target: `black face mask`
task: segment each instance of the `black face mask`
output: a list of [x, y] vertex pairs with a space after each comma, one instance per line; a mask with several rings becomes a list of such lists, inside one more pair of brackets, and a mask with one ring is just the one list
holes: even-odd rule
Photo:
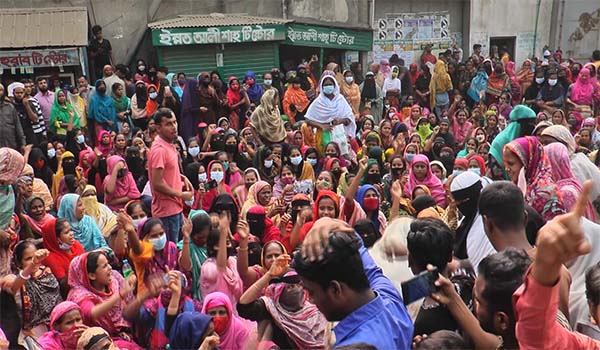
[[248, 243], [248, 262], [249, 266], [260, 265], [261, 263], [261, 251], [262, 247], [260, 243], [258, 242], [250, 242], [252, 243]]
[[63, 161], [62, 166], [65, 174], [69, 174], [74, 175], [76, 166], [74, 161], [72, 160], [65, 160], [67, 161]]
[[265, 224], [266, 215], [262, 214], [247, 214], [247, 219], [250, 230], [251, 233], [255, 236], [262, 239], [263, 234], [265, 230], [266, 225]]
[[470, 199], [465, 202], [460, 204], [457, 204], [457, 207], [460, 212], [463, 216], [469, 216], [474, 214], [477, 210], [477, 202]]
[[144, 171], [142, 159], [138, 157], [127, 157], [126, 161], [129, 169], [133, 174], [140, 174]]
[[291, 221], [292, 223], [296, 223], [298, 214], [299, 214], [300, 210], [296, 209], [292, 209], [290, 214], [291, 216]]
[[236, 153], [237, 149], [237, 144], [225, 144], [224, 148], [225, 152], [230, 153]]
[[126, 169], [123, 168], [123, 169], [118, 170], [117, 175], [118, 178], [122, 178], [125, 177], [126, 173]]
[[340, 169], [334, 169], [336, 170], [332, 170], [332, 174], [337, 178], [339, 178], [341, 176], [342, 170]]
[[391, 168], [391, 172], [394, 177], [399, 177], [401, 174], [403, 169], [401, 168]]
[[375, 174], [368, 174], [366, 180], [368, 181], [366, 182], [373, 185], [375, 184], [379, 184], [381, 181], [381, 175], [377, 173], [373, 173]]
[[106, 93], [106, 88], [99, 88], [98, 87], [97, 92], [102, 95]]

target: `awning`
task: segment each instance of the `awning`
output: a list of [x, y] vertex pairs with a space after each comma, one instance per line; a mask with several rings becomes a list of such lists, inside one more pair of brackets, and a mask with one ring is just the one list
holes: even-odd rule
[[0, 9], [0, 49], [16, 48], [55, 47], [81, 47], [87, 45], [88, 21], [86, 7], [72, 7], [64, 8], [59, 7], [55, 8]]

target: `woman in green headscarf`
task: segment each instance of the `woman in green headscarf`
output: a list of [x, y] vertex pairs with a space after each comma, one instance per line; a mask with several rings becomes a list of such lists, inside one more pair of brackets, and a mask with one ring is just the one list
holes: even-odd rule
[[123, 122], [128, 122], [131, 127], [132, 124], [130, 118], [131, 111], [130, 113], [131, 107], [130, 98], [126, 96], [125, 92], [125, 88], [122, 84], [118, 83], [114, 83], [111, 88], [111, 96], [113, 104], [116, 110], [117, 120], [117, 127], [119, 132], [123, 131], [122, 130]]
[[421, 147], [424, 147], [427, 139], [428, 139], [431, 134], [433, 134], [433, 130], [431, 129], [430, 124], [427, 118], [423, 117], [418, 119], [417, 126], [415, 133], [419, 135], [421, 139]]
[[73, 128], [78, 129], [80, 126], [79, 116], [74, 108], [67, 100], [66, 93], [60, 89], [56, 89], [54, 103], [51, 109], [50, 120], [50, 131], [57, 135], [61, 135], [66, 138], [67, 130], [72, 115], [73, 117]]

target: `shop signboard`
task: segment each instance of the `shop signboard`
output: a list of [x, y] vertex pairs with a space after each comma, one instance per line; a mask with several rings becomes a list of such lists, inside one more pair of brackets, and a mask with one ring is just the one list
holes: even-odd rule
[[152, 30], [152, 40], [154, 46], [202, 45], [207, 44], [244, 43], [271, 41], [280, 41], [285, 39], [285, 29], [284, 25], [268, 25], [229, 26], [221, 27], [157, 29]]

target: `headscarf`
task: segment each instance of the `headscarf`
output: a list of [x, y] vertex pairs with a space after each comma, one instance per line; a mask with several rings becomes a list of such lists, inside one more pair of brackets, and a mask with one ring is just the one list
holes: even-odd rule
[[504, 145], [514, 140], [520, 136], [521, 132], [520, 120], [531, 119], [536, 119], [536, 114], [532, 109], [524, 105], [518, 105], [513, 108], [510, 114], [511, 123], [495, 137], [491, 144], [490, 153], [494, 158], [500, 167], [504, 168], [504, 165], [502, 157], [502, 152]]
[[[146, 115], [147, 115], [149, 119], [152, 115], [158, 108], [159, 107], [157, 102], [155, 98], [154, 100], [149, 97], [146, 102]], [[147, 95], [149, 96], [150, 94], [150, 88], [154, 88], [158, 94], [159, 90], [156, 85], [152, 84], [148, 84], [146, 87]]]
[[300, 278], [296, 271], [289, 269], [281, 278], [273, 279], [265, 291], [265, 295], [261, 298], [275, 325], [284, 332], [287, 337], [293, 342], [298, 349], [328, 349], [329, 335], [329, 325], [323, 314], [319, 311], [315, 305], [309, 302], [305, 293], [303, 303], [301, 309], [293, 312], [282, 307], [279, 301], [280, 297], [288, 284], [300, 282]]
[[[436, 204], [442, 207], [446, 207], [446, 198], [445, 191], [441, 182], [441, 181], [432, 173], [428, 157], [422, 154], [418, 154], [414, 156], [409, 169], [409, 178], [405, 186], [405, 194], [412, 196], [411, 195], [415, 186], [420, 185], [426, 186], [432, 192], [432, 197], [436, 200]], [[421, 181], [417, 180], [414, 174], [413, 166], [418, 163], [424, 163], [427, 168], [427, 176]]]
[[367, 71], [366, 77], [372, 76], [374, 78], [370, 79], [366, 79], [364, 80], [361, 94], [361, 100], [363, 101], [376, 99], [377, 97], [377, 88], [374, 73], [369, 71], [368, 73]]
[[[135, 93], [137, 104], [137, 108], [145, 110], [146, 105], [148, 97], [145, 81], [139, 80], [135, 82], [135, 85], [136, 89]], [[142, 85], [139, 88], [138, 85]]]
[[58, 100], [59, 94], [62, 90], [57, 88], [54, 95], [54, 102], [51, 109], [50, 118], [50, 131], [57, 133], [58, 129], [65, 129], [60, 126], [60, 123], [69, 123], [70, 117], [70, 112], [74, 113], [73, 121], [73, 125], [75, 129], [80, 128], [79, 117], [72, 104], [69, 102], [65, 92], [65, 104], [63, 105], [59, 104]]
[[[573, 85], [571, 93], [571, 100], [578, 104], [589, 105], [593, 105], [593, 95], [595, 91], [595, 87], [590, 77], [590, 70], [587, 68], [582, 68], [578, 76], [576, 81]], [[587, 74], [588, 78], [583, 79], [582, 74]]]
[[277, 102], [275, 98], [277, 91], [276, 89], [268, 89], [260, 99], [261, 103], [252, 114], [250, 118], [250, 124], [258, 133], [261, 136], [267, 140], [274, 143], [281, 142], [284, 140], [286, 135]]
[[175, 77], [175, 73], [170, 73], [166, 75], [166, 79], [169, 83], [170, 87], [178, 96], [181, 99], [183, 92], [183, 91], [176, 80], [176, 82], [173, 82], [173, 77]]
[[[324, 75], [321, 79], [319, 85], [320, 90], [319, 95], [308, 108], [308, 109], [305, 115], [305, 119], [316, 122], [326, 124], [330, 123], [335, 119], [345, 119], [349, 121], [349, 124], [344, 126], [347, 136], [355, 137], [356, 131], [355, 117], [350, 106], [346, 100], [340, 93], [340, 89], [335, 77], [332, 75]], [[323, 81], [328, 78], [333, 80], [334, 88], [334, 95], [333, 99], [329, 99], [323, 92]]]
[[[138, 189], [132, 174], [128, 169], [126, 161], [119, 155], [109, 156], [107, 160], [107, 175], [104, 180], [104, 184], [107, 184], [114, 169], [119, 162], [123, 162], [126, 172], [125, 176], [121, 178], [117, 178], [113, 192], [105, 195], [105, 200], [107, 203], [113, 198], [117, 198], [126, 196], [133, 199], [136, 199], [142, 197]], [[114, 210], [122, 208], [122, 206], [108, 206]]]
[[[80, 151], [79, 156], [79, 161], [78, 165], [82, 170], [83, 168], [82, 176], [84, 176], [87, 180], [90, 170], [91, 170], [93, 165], [92, 164], [95, 160], [96, 156], [94, 151], [88, 148], [87, 148]], [[83, 164], [84, 160], [86, 160], [88, 164], [88, 165], [87, 169]]]
[[[15, 182], [17, 178], [22, 173], [25, 163], [23, 156], [15, 150], [7, 147], [2, 147], [0, 150], [0, 182], [11, 184]], [[0, 225], [0, 227], [6, 227], [1, 225]]]
[[55, 277], [60, 280], [66, 277], [68, 272], [70, 262], [76, 257], [84, 253], [84, 247], [76, 240], [71, 248], [71, 252], [60, 249], [57, 235], [55, 228], [56, 219], [48, 214], [51, 217], [41, 225], [41, 232], [43, 240], [43, 244], [45, 249], [49, 250], [50, 253], [47, 258], [43, 261], [44, 265], [50, 267]]
[[430, 162], [430, 169], [432, 165], [436, 165], [440, 167], [442, 171], [442, 175], [443, 179], [446, 179], [447, 177], [447, 170], [442, 162], [437, 160], [435, 160]]
[[[98, 340], [105, 338], [111, 338], [107, 331], [101, 327], [90, 327], [83, 332], [80, 337], [78, 341], [76, 350], [84, 350], [92, 348], [96, 344]], [[118, 350], [117, 346], [111, 342], [107, 350]], [[95, 341], [92, 343], [90, 342]]]
[[[571, 168], [568, 150], [566, 146], [559, 142], [555, 142], [548, 145], [544, 146], [544, 151], [548, 158], [551, 168], [552, 178], [556, 183], [560, 191], [565, 208], [565, 210], [570, 211], [576, 203], [583, 190], [581, 184], [574, 177]], [[588, 202], [587, 208], [585, 216], [591, 221], [595, 221], [595, 216], [594, 209], [590, 202]]]
[[388, 78], [391, 74], [391, 69], [390, 65], [389, 60], [385, 59], [381, 59], [379, 65], [380, 63], [380, 68], [379, 73], [381, 73], [382, 74], [384, 78]]
[[256, 324], [240, 317], [235, 312], [228, 296], [220, 292], [214, 292], [207, 295], [204, 300], [202, 312], [207, 314], [210, 309], [217, 307], [222, 306], [227, 310], [229, 321], [224, 333], [219, 335], [220, 339], [219, 348], [225, 350], [233, 350], [244, 349], [253, 335], [256, 331]]
[[[64, 169], [61, 165], [55, 175], [53, 175], [52, 182], [52, 187], [51, 189], [52, 193], [52, 197], [56, 199], [58, 196], [60, 191], [61, 181], [65, 177]], [[74, 154], [69, 151], [65, 151], [62, 156], [60, 160], [61, 164], [67, 159], [74, 159]], [[75, 174], [79, 180], [80, 174], [75, 170]]]
[[178, 315], [171, 328], [169, 337], [170, 345], [170, 349], [177, 350], [181, 350], [196, 349], [201, 345], [201, 341], [209, 325], [212, 321], [212, 317], [202, 313], [186, 311]]
[[[90, 252], [78, 256], [73, 259], [70, 264], [68, 276], [68, 284], [71, 288], [68, 295], [68, 300], [81, 305], [83, 302], [90, 301], [97, 305], [109, 300], [115, 293], [120, 293], [121, 286], [125, 282], [121, 274], [114, 270], [111, 273], [111, 281], [107, 292], [96, 290], [91, 284], [87, 270], [87, 263]], [[111, 334], [116, 335], [120, 330], [131, 327], [131, 324], [124, 319], [122, 313], [125, 304], [121, 301], [116, 304], [102, 316], [93, 321], [91, 320], [84, 320], [85, 323], [90, 325], [99, 326]], [[130, 293], [126, 298], [125, 302], [132, 300], [132, 296]]]
[[472, 155], [472, 156], [468, 158], [469, 163], [472, 160], [476, 160], [479, 166], [480, 172], [480, 176], [485, 176], [486, 172], [485, 160], [480, 156], [478, 155]]
[[[108, 156], [112, 150], [113, 146], [113, 142], [112, 137], [110, 137], [110, 132], [106, 130], [101, 130], [97, 137], [96, 146], [100, 151], [103, 157], [108, 157]], [[105, 135], [109, 135], [109, 144], [105, 146], [102, 142], [102, 139]], [[64, 154], [63, 157], [64, 159]]]
[[[417, 126], [415, 133], [419, 135], [421, 139], [421, 147], [424, 147], [427, 139], [429, 138], [429, 136], [433, 134], [433, 130], [431, 130], [429, 122], [426, 118], [422, 117], [418, 119]], [[423, 126], [419, 126], [419, 123], [423, 121], [423, 120], [427, 122], [427, 124]]]
[[68, 193], [62, 197], [58, 213], [58, 217], [64, 218], [68, 220], [75, 235], [75, 239], [80, 242], [86, 251], [89, 251], [100, 248], [109, 247], [95, 221], [89, 216], [84, 214], [81, 220], [77, 220], [75, 212], [80, 196], [76, 194]]
[[[456, 256], [462, 259], [473, 258], [467, 254], [467, 240], [470, 233], [480, 228], [475, 225], [476, 221], [482, 222], [477, 220], [479, 216], [478, 209], [478, 202], [481, 191], [483, 187], [480, 176], [472, 172], [467, 171], [456, 176], [452, 182], [450, 189], [455, 201], [460, 202], [465, 201], [459, 206], [459, 210], [464, 217], [456, 231], [456, 235], [454, 243], [454, 249]], [[483, 242], [476, 242], [479, 244], [483, 244]], [[490, 245], [489, 240], [486, 245]]]
[[[341, 94], [345, 97], [347, 101], [353, 110], [355, 117], [359, 117], [359, 107], [361, 99], [361, 92], [359, 87], [354, 81], [349, 84], [343, 79], [340, 85], [340, 90]], [[346, 73], [350, 72], [350, 70], [345, 70], [343, 73], [344, 77]]]
[[[410, 64], [409, 69], [409, 73], [412, 85], [414, 86], [418, 77], [422, 72], [419, 69], [417, 64], [413, 62], [413, 63]], [[413, 74], [412, 69], [415, 68], [416, 68], [415, 72]]]
[[439, 93], [445, 92], [453, 88], [452, 83], [450, 76], [447, 71], [446, 64], [441, 60], [437, 60], [435, 64], [429, 87], [430, 95], [430, 105], [433, 109], [436, 105], [436, 94]]
[[[98, 202], [97, 195], [97, 191], [95, 187], [87, 184], [82, 194], [81, 200], [83, 204], [83, 213], [88, 215], [94, 219], [102, 233], [103, 237], [109, 237], [117, 226], [117, 216], [105, 205]], [[91, 191], [96, 195], [90, 196], [85, 196], [86, 193]]]
[[234, 81], [238, 81], [238, 85], [239, 83], [238, 79], [234, 76], [230, 76], [228, 80], [229, 88], [227, 91], [226, 95], [228, 102], [230, 106], [236, 104], [241, 101], [242, 97], [241, 96], [241, 85], [238, 90], [234, 90], [230, 87]]
[[[244, 77], [244, 81], [245, 83], [248, 79], [252, 79], [254, 80], [254, 84], [248, 87], [246, 91], [250, 100], [252, 101], [256, 101], [261, 100], [261, 96], [263, 95], [263, 90], [261, 86], [257, 83], [256, 77], [253, 71], [247, 71]], [[262, 100], [261, 103], [262, 105]]]
[[522, 164], [526, 184], [517, 184], [521, 187], [526, 186], [524, 193], [526, 203], [531, 205], [547, 222], [558, 215], [566, 213], [565, 208], [558, 187], [552, 177], [550, 162], [545, 155], [543, 147], [536, 137], [526, 136], [517, 139], [507, 144], [504, 148], [518, 157]]
[[98, 123], [106, 124], [107, 122], [111, 121], [116, 123], [116, 110], [108, 91], [101, 95], [98, 91], [98, 87], [103, 84], [106, 85], [102, 79], [98, 79], [95, 84], [96, 92], [92, 96], [89, 105], [89, 114], [90, 118], [94, 120]]
[[[364, 184], [359, 187], [356, 193], [355, 198], [359, 205], [364, 208], [364, 199], [365, 195], [368, 190], [374, 190], [377, 194], [378, 197], [380, 197], [379, 191], [371, 184]], [[381, 232], [386, 230], [385, 229], [381, 230], [382, 223], [379, 219], [380, 210], [378, 208], [372, 215], [369, 219], [374, 223], [376, 229]], [[383, 223], [387, 225], [387, 222]], [[381, 208], [381, 203], [380, 206]]]

